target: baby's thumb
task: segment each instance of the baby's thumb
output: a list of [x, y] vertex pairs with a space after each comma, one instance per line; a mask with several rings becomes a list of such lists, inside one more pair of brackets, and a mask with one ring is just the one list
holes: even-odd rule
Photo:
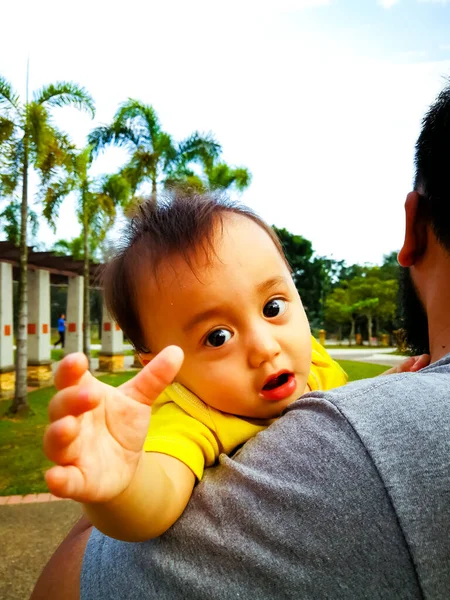
[[121, 386], [120, 389], [126, 395], [141, 403], [151, 405], [154, 401], [174, 379], [181, 367], [184, 357], [183, 351], [178, 346], [168, 346], [158, 354], [132, 379]]
[[88, 364], [87, 357], [80, 352], [70, 354], [63, 358], [56, 371], [54, 380], [55, 386], [59, 391], [67, 387], [78, 385], [87, 378], [92, 377], [88, 370]]

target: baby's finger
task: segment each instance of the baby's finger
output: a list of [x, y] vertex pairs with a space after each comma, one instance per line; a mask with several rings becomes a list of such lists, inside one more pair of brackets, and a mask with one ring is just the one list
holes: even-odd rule
[[159, 395], [173, 380], [181, 367], [184, 357], [183, 351], [178, 346], [169, 346], [164, 349], [146, 366], [132, 379], [119, 387], [123, 393], [141, 403], [151, 405]]
[[72, 416], [68, 416], [49, 426], [44, 435], [43, 444], [44, 452], [49, 459], [56, 463], [63, 464], [67, 464], [73, 461], [76, 457], [75, 450], [73, 447], [73, 442], [79, 434], [80, 428], [80, 424], [76, 418]]
[[64, 389], [55, 394], [51, 400], [48, 407], [48, 414], [51, 423], [69, 415], [78, 416], [97, 407], [101, 400], [101, 396], [100, 391], [93, 386], [77, 386]]
[[45, 479], [50, 492], [56, 496], [63, 498], [71, 498], [75, 500], [80, 500], [83, 494], [85, 484], [83, 475], [79, 469], [72, 465], [66, 466], [54, 466], [45, 473]]
[[55, 387], [59, 390], [70, 386], [77, 385], [86, 373], [88, 373], [88, 362], [86, 356], [79, 352], [65, 356], [57, 368], [54, 379], [55, 383]]

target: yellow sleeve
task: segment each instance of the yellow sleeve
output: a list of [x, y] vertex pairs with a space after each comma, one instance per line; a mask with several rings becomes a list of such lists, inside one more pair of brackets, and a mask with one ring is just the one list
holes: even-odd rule
[[212, 431], [204, 424], [187, 413], [178, 405], [163, 395], [152, 405], [152, 414], [148, 433], [143, 449], [148, 452], [157, 452], [173, 456], [187, 465], [193, 472], [199, 481], [202, 477], [204, 468], [211, 466], [216, 462], [219, 454], [219, 446], [216, 438]]
[[320, 345], [314, 337], [312, 337], [312, 357], [310, 374], [308, 378], [308, 384], [312, 392], [318, 390], [324, 391], [347, 384], [348, 376], [338, 363], [331, 358], [323, 346]]

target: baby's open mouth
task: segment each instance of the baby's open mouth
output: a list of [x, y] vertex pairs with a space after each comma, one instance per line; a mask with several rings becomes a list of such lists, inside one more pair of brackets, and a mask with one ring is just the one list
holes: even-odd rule
[[291, 373], [284, 373], [280, 375], [271, 379], [269, 382], [264, 385], [263, 390], [272, 390], [283, 385], [288, 381], [290, 374]]
[[273, 376], [267, 380], [262, 389], [261, 392], [262, 397], [270, 401], [277, 401], [282, 400], [294, 394], [297, 386], [295, 373], [286, 371]]

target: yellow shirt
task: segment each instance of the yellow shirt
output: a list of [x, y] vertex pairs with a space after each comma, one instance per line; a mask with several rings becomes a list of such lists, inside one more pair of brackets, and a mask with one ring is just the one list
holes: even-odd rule
[[[229, 454], [237, 447], [267, 427], [274, 420], [253, 420], [221, 412], [209, 406], [179, 383], [173, 383], [159, 396], [153, 405], [150, 425], [144, 447], [145, 451], [162, 453], [175, 457], [187, 465], [199, 480], [202, 478], [204, 468], [214, 465], [220, 453]], [[343, 385], [347, 382], [347, 376], [340, 366], [330, 358], [326, 350], [312, 337], [312, 357], [311, 370], [307, 383], [312, 391], [329, 389]]]

